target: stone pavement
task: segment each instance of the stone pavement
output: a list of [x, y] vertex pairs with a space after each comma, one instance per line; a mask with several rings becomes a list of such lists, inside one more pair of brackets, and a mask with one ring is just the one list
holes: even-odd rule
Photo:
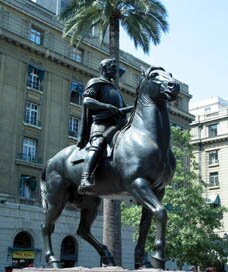
[[[99, 267], [91, 268], [81, 267], [67, 268], [63, 269], [47, 268], [31, 268], [17, 269], [13, 269], [13, 272], [137, 272], [135, 271], [140, 272], [164, 272], [164, 270], [160, 269], [145, 269], [135, 270], [125, 269], [121, 267], [115, 267]], [[178, 272], [176, 269], [175, 272]], [[173, 272], [171, 271], [169, 270], [169, 272]]]

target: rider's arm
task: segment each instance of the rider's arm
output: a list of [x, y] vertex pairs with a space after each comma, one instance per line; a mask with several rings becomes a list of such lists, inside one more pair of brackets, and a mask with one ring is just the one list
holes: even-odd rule
[[110, 104], [103, 103], [96, 99], [97, 97], [98, 90], [95, 88], [98, 86], [91, 86], [90, 88], [86, 89], [85, 93], [83, 95], [83, 106], [91, 110], [105, 110], [110, 112], [113, 114], [119, 114], [120, 112], [118, 108]]
[[118, 112], [118, 108], [117, 108], [114, 106], [110, 104], [103, 103], [93, 98], [89, 97], [85, 97], [83, 100], [83, 105], [87, 108], [93, 110], [108, 110], [108, 112], [111, 108], [113, 108], [111, 109], [116, 108]]

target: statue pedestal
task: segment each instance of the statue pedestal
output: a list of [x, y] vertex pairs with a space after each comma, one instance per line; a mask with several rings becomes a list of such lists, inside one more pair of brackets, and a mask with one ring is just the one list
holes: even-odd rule
[[[164, 272], [164, 270], [160, 269], [145, 269], [135, 270], [125, 269], [121, 267], [97, 267], [93, 268], [79, 267], [75, 267], [71, 268], [60, 269], [52, 268], [31, 268], [17, 269], [13, 269], [13, 272], [140, 272]], [[176, 269], [175, 272], [178, 272]], [[173, 272], [171, 271], [169, 270], [169, 272]]]

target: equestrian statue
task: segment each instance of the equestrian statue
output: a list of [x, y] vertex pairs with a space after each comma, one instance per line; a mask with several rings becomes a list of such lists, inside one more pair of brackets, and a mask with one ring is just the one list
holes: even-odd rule
[[[82, 123], [81, 134], [77, 145], [66, 147], [49, 160], [42, 174], [40, 186], [45, 217], [42, 227], [45, 257], [50, 268], [60, 268], [60, 263], [53, 251], [51, 238], [55, 223], [67, 203], [72, 203], [81, 213], [77, 234], [93, 246], [100, 256], [102, 264], [106, 266], [114, 266], [115, 262], [107, 247], [98, 241], [91, 232], [91, 226], [95, 219], [101, 199], [110, 196], [114, 199], [125, 199], [129, 197], [133, 198], [143, 207], [139, 229], [139, 234], [135, 249], [135, 269], [151, 267], [165, 269], [165, 234], [167, 219], [167, 214], [161, 202], [165, 191], [165, 187], [173, 176], [175, 169], [175, 158], [171, 150], [170, 141], [170, 125], [167, 102], [176, 100], [179, 92], [179, 85], [174, 78], [161, 67], [152, 67], [142, 71], [142, 76], [136, 91], [136, 97], [135, 106], [126, 106], [119, 90], [113, 82], [115, 78], [116, 66], [114, 59], [104, 59], [100, 65], [100, 77], [88, 81], [83, 96]], [[145, 252], [146, 239], [150, 228], [152, 217], [156, 220], [156, 231], [153, 254], [150, 263]], [[132, 111], [129, 119], [127, 121], [126, 114]]]

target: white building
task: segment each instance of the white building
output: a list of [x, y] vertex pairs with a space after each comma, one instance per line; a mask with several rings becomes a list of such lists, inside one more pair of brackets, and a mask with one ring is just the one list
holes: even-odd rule
[[[225, 100], [219, 97], [215, 97], [204, 101], [191, 105], [190, 112], [195, 116], [195, 120], [191, 125], [192, 143], [194, 147], [194, 153], [196, 160], [199, 165], [199, 176], [207, 185], [205, 194], [207, 198], [216, 205], [220, 204], [226, 207], [228, 207], [228, 154], [228, 101]], [[223, 220], [224, 226], [220, 233], [222, 237], [227, 238], [228, 228], [228, 213], [225, 213]]]

